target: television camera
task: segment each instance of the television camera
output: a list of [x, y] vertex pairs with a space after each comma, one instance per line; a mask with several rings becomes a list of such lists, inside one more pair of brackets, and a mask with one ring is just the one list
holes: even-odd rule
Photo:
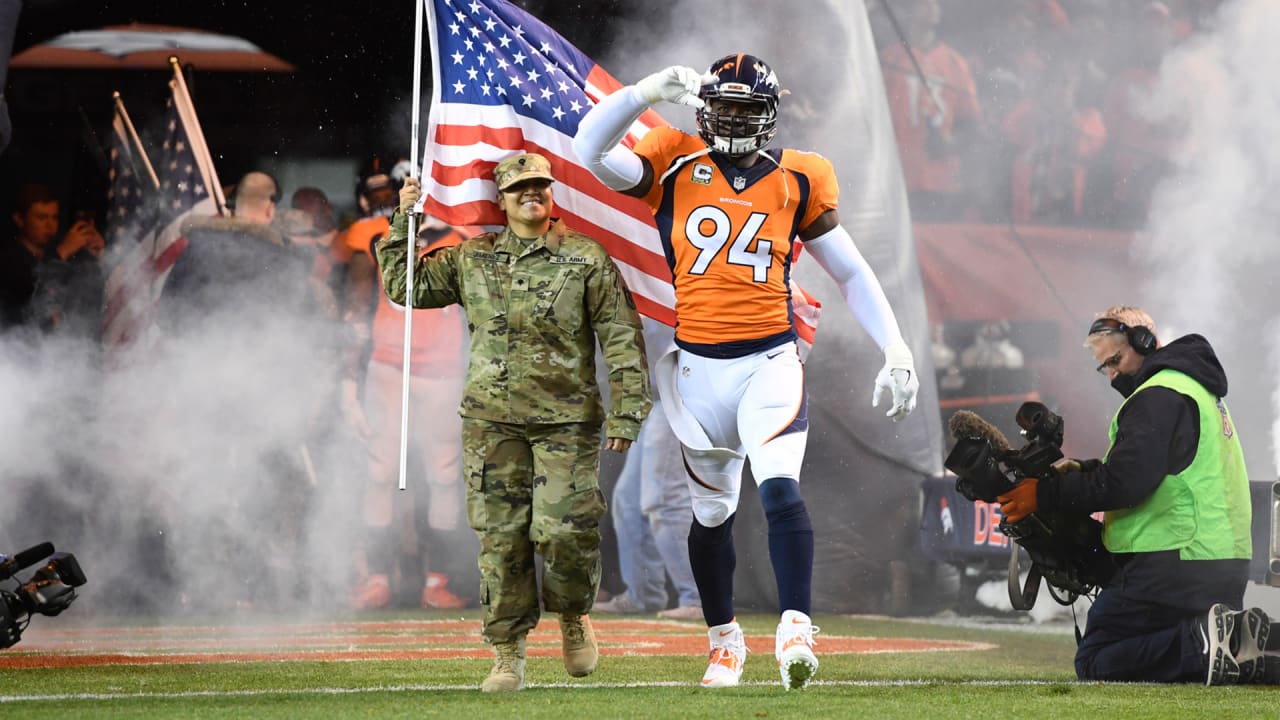
[[[1102, 524], [1088, 514], [1040, 511], [1029, 515], [1016, 523], [1002, 520], [998, 529], [1014, 541], [1009, 564], [1009, 597], [1014, 609], [1027, 610], [1034, 606], [1042, 579], [1048, 584], [1050, 594], [1058, 604], [1071, 605], [1080, 595], [1090, 595], [1107, 582], [1116, 568], [1114, 560], [1102, 543]], [[974, 413], [962, 410], [953, 415], [947, 426], [957, 441], [943, 465], [957, 475], [956, 490], [969, 500], [992, 503], [1027, 478], [1046, 478], [1060, 473], [1054, 465], [1063, 457], [1061, 450], [1064, 433], [1064, 420], [1040, 402], [1025, 402], [1017, 411], [1015, 419], [1027, 441], [1023, 447], [1014, 450], [999, 430]], [[1028, 552], [1032, 562], [1025, 584], [1019, 588], [1019, 546]]]
[[[0, 649], [11, 647], [19, 641], [33, 614], [56, 616], [72, 604], [77, 596], [74, 589], [86, 583], [86, 579], [75, 557], [70, 553], [56, 552], [52, 543], [45, 542], [19, 552], [11, 557], [0, 554], [0, 583], [12, 582], [17, 586], [8, 588], [0, 586]], [[21, 571], [40, 562], [44, 562], [26, 581], [13, 577]]]

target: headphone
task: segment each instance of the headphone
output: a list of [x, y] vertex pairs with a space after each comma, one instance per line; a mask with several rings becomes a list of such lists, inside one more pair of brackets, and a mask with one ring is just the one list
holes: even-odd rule
[[1088, 335], [1104, 332], [1117, 332], [1125, 335], [1130, 345], [1139, 355], [1146, 356], [1153, 352], [1156, 348], [1157, 340], [1155, 335], [1145, 326], [1129, 326], [1114, 318], [1099, 318], [1093, 322], [1089, 329]]

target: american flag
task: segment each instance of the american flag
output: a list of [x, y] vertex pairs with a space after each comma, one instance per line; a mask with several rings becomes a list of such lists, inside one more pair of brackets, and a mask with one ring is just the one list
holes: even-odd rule
[[[497, 203], [492, 171], [497, 162], [519, 151], [537, 152], [550, 159], [556, 179], [556, 205], [560, 216], [570, 226], [604, 244], [623, 274], [642, 314], [674, 326], [674, 289], [652, 213], [644, 203], [606, 188], [580, 162], [570, 146], [580, 121], [595, 102], [624, 86], [596, 63], [536, 18], [504, 0], [426, 0], [434, 78], [431, 107], [426, 126], [426, 157], [432, 160], [429, 175], [424, 178], [424, 211], [450, 224], [501, 226], [505, 221]], [[651, 128], [667, 123], [650, 109], [632, 127], [623, 142], [630, 147]], [[809, 317], [797, 311], [798, 329], [803, 341], [811, 342], [813, 330]]]
[[205, 140], [193, 120], [195, 110], [177, 82], [170, 80], [171, 93], [165, 111], [165, 138], [157, 171], [160, 182], [160, 206], [155, 230], [133, 245], [109, 273], [104, 294], [103, 342], [109, 353], [145, 340], [154, 317], [154, 307], [165, 277], [188, 243], [180, 234], [181, 223], [190, 213], [215, 214], [216, 208], [209, 191], [217, 176], [211, 178], [197, 158]]
[[161, 192], [166, 204], [165, 210], [171, 218], [193, 207], [201, 200], [210, 196], [209, 185], [217, 180], [207, 176], [197, 157], [197, 143], [203, 143], [203, 137], [195, 131], [194, 112], [189, 99], [183, 98], [176, 81], [170, 80], [171, 95], [166, 105], [166, 137], [162, 146]]
[[152, 223], [151, 214], [155, 192], [154, 186], [149, 188], [143, 184], [140, 172], [145, 172], [143, 148], [135, 148], [127, 128], [122, 106], [118, 106], [113, 117], [110, 153], [107, 229], [107, 241], [113, 245], [125, 245], [123, 241], [140, 239]]

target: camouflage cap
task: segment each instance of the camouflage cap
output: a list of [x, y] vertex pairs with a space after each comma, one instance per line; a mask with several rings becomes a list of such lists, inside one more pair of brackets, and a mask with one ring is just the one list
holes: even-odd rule
[[495, 180], [499, 191], [504, 191], [516, 183], [532, 179], [543, 179], [554, 182], [549, 161], [544, 156], [533, 153], [527, 153], [507, 158], [499, 163], [494, 171]]

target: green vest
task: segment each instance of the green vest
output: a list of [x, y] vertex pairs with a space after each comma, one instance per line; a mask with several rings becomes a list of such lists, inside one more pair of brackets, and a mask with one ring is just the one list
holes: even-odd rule
[[[1177, 549], [1182, 560], [1251, 559], [1251, 498], [1241, 445], [1224, 402], [1211, 394], [1198, 382], [1177, 370], [1163, 369], [1143, 383], [1134, 394], [1150, 386], [1166, 387], [1192, 398], [1199, 409], [1199, 440], [1194, 460], [1182, 472], [1165, 477], [1152, 495], [1135, 507], [1107, 512], [1103, 537], [1105, 546], [1114, 553], [1154, 552]], [[1115, 443], [1119, 414], [1118, 410], [1110, 428], [1111, 444]]]

